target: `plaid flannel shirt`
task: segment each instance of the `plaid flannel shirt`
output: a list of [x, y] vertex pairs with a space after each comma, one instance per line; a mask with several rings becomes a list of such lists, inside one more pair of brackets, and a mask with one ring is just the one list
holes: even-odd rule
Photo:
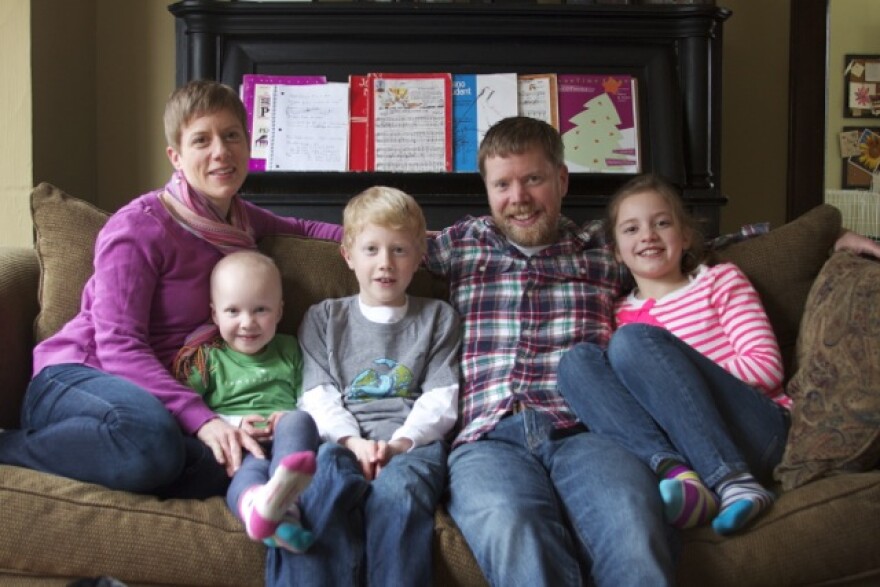
[[577, 420], [557, 390], [557, 367], [562, 354], [576, 343], [588, 341], [606, 345], [612, 332], [613, 302], [622, 292], [622, 274], [603, 236], [600, 222], [589, 223], [582, 229], [568, 219], [560, 220], [560, 240], [530, 258], [515, 247], [498, 230], [490, 217], [465, 219], [430, 239], [426, 259], [427, 269], [446, 277], [450, 284], [451, 302], [463, 318], [462, 372], [463, 384], [460, 395], [460, 428], [453, 445], [474, 441], [493, 429], [502, 418], [522, 407], [548, 413], [559, 429], [575, 426]]
[[[630, 281], [624, 266], [616, 262], [605, 237], [601, 220], [580, 227], [564, 217], [560, 221], [560, 239], [531, 258], [511, 244], [497, 228], [491, 217], [465, 218], [429, 240], [425, 263], [428, 269], [447, 278], [450, 285], [450, 301], [463, 318], [462, 375], [459, 429], [453, 445], [475, 441], [494, 428], [502, 418], [524, 407], [549, 414], [558, 429], [573, 427], [578, 421], [557, 390], [557, 367], [563, 353], [577, 343], [587, 341], [607, 346], [613, 327], [613, 303]], [[710, 248], [718, 248], [768, 232], [767, 224], [745, 225], [738, 233], [720, 236], [709, 243]]]

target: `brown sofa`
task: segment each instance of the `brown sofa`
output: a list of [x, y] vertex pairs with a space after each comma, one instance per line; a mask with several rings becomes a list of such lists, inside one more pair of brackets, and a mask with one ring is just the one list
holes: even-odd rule
[[[800, 340], [797, 376], [809, 414], [793, 413], [793, 439], [809, 449], [786, 452], [787, 467], [781, 471], [780, 497], [770, 512], [745, 533], [722, 539], [707, 528], [685, 531], [678, 583], [691, 586], [880, 585], [880, 473], [876, 469], [877, 424], [840, 429], [842, 402], [862, 406], [861, 420], [879, 416], [878, 352], [861, 358], [870, 373], [858, 401], [837, 402], [831, 392], [841, 376], [830, 377], [826, 358], [818, 390], [809, 386], [809, 350], [829, 336], [823, 331], [810, 334], [814, 341]], [[129, 585], [257, 586], [262, 583], [263, 547], [248, 540], [220, 497], [204, 501], [168, 500], [114, 491], [16, 467], [0, 465], [0, 585], [63, 585], [76, 578], [110, 575]], [[81, 287], [90, 270], [93, 240], [107, 214], [44, 183], [34, 191], [32, 204], [37, 238], [35, 249], [0, 248], [0, 427], [14, 428], [30, 372], [30, 354], [34, 341], [50, 334], [76, 311]], [[880, 330], [880, 281], [826, 274], [823, 268], [840, 225], [840, 214], [824, 205], [766, 235], [729, 247], [721, 255], [741, 265], [760, 291], [790, 367], [805, 310], [821, 331], [842, 321], [821, 315], [825, 306], [845, 307], [834, 292], [847, 292], [852, 304], [862, 304], [853, 321], [858, 332]], [[278, 261], [284, 276], [286, 315], [281, 330], [293, 333], [305, 308], [319, 299], [353, 292], [356, 284], [332, 243], [276, 236], [260, 245]], [[486, 584], [456, 526], [441, 508], [436, 517], [435, 563], [437, 586]], [[412, 288], [419, 295], [445, 295], [444, 283], [421, 273]], [[849, 256], [835, 255], [863, 276], [880, 265]], [[829, 424], [820, 431], [825, 441], [809, 437], [816, 422]], [[822, 292], [809, 292], [818, 275]], [[847, 337], [837, 332], [834, 344]], [[848, 440], [858, 446], [843, 448]]]

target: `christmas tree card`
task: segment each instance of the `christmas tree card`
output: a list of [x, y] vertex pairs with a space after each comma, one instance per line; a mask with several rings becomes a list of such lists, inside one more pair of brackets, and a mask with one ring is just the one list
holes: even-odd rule
[[641, 171], [638, 123], [638, 105], [636, 79], [629, 75], [591, 74], [558, 74], [558, 83], [560, 131], [565, 147], [565, 159], [570, 171], [594, 173], [637, 173]]

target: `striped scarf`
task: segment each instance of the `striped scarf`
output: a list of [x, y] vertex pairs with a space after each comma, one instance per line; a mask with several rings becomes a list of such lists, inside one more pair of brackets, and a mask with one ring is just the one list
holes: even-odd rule
[[160, 196], [160, 200], [171, 215], [183, 228], [213, 245], [225, 254], [240, 249], [256, 249], [256, 242], [248, 218], [243, 200], [237, 194], [232, 198], [227, 219], [222, 217], [217, 209], [210, 202], [205, 195], [199, 192], [188, 183], [182, 172], [176, 171]]
[[[183, 228], [214, 246], [224, 254], [243, 249], [256, 249], [256, 243], [242, 199], [237, 194], [232, 198], [228, 215], [228, 219], [224, 219], [219, 212], [204, 195], [191, 186], [181, 171], [175, 171], [159, 198], [170, 214]], [[194, 330], [187, 338], [174, 359], [172, 372], [177, 379], [186, 383], [191, 369], [197, 369], [203, 381], [207, 380], [206, 349], [222, 344], [218, 329], [211, 321]]]

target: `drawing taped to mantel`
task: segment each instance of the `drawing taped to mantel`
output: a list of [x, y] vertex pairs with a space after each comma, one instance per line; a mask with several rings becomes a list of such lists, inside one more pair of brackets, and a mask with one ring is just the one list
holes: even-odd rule
[[587, 74], [557, 74], [558, 86], [560, 130], [565, 146], [566, 163], [572, 172], [602, 173], [639, 173], [641, 169], [639, 142], [637, 80], [629, 75]]
[[249, 171], [261, 171], [265, 170], [270, 147], [271, 133], [271, 123], [273, 112], [273, 102], [276, 86], [325, 84], [327, 80], [325, 76], [264, 75], [260, 74], [246, 74], [242, 76], [241, 98], [245, 106], [247, 117], [248, 131], [251, 141], [251, 156], [249, 164]]
[[516, 116], [518, 111], [518, 90], [517, 73], [499, 73], [495, 74], [453, 74], [453, 111], [454, 171], [459, 172], [477, 172], [477, 154], [479, 145], [489, 128], [504, 118]]
[[349, 85], [343, 82], [329, 82], [324, 84], [306, 85], [274, 86], [272, 121], [269, 152], [266, 165], [266, 171], [346, 171], [348, 167], [349, 115]]

